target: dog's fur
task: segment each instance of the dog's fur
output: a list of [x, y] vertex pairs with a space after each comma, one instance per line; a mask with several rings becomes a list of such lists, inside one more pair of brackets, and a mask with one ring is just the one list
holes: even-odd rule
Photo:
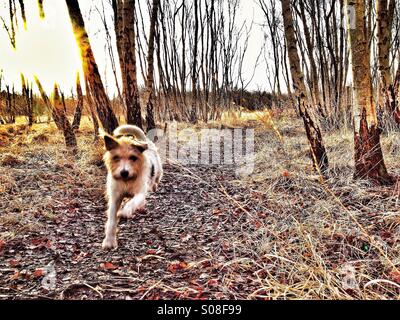
[[[153, 142], [147, 139], [144, 133], [140, 128], [130, 125], [124, 125], [119, 127], [113, 132], [113, 136], [103, 133], [106, 151], [104, 157], [104, 161], [108, 171], [107, 180], [107, 192], [108, 203], [107, 222], [105, 228], [105, 237], [102, 244], [102, 249], [111, 249], [117, 247], [117, 225], [119, 217], [131, 218], [136, 210], [143, 208], [145, 204], [145, 199], [148, 191], [156, 191], [162, 176], [162, 167], [161, 160], [158, 154], [157, 149]], [[127, 197], [131, 199], [120, 209], [123, 199]]]

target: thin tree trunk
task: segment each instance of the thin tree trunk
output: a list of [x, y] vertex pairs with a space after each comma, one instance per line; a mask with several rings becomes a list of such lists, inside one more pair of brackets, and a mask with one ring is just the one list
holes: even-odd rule
[[33, 99], [32, 88], [29, 88], [29, 84], [27, 83], [23, 74], [21, 72], [21, 77], [22, 93], [23, 97], [24, 97], [27, 108], [28, 124], [30, 128], [33, 124]]
[[74, 130], [78, 130], [80, 125], [82, 115], [83, 107], [83, 97], [82, 90], [80, 82], [80, 76], [78, 71], [76, 78], [76, 82], [77, 100], [77, 105], [75, 110], [73, 122], [72, 127]]
[[295, 36], [295, 32], [293, 22], [293, 18], [290, 5], [290, 0], [281, 0], [282, 6], [282, 12], [283, 16], [286, 41], [288, 48], [288, 54], [294, 90], [299, 102], [300, 114], [303, 120], [305, 128], [311, 149], [311, 155], [313, 162], [314, 168], [323, 175], [326, 174], [329, 166], [328, 159], [322, 138], [321, 132], [317, 124], [311, 118], [307, 108], [308, 101], [307, 94], [304, 82], [304, 76], [301, 70], [299, 57], [297, 47], [297, 40]]
[[124, 28], [124, 59], [125, 69], [121, 72], [125, 71], [126, 87], [124, 91], [125, 93], [125, 102], [127, 110], [127, 123], [136, 125], [142, 129], [142, 121], [140, 104], [139, 93], [137, 82], [136, 52], [135, 19], [134, 11], [135, 7], [135, 0], [125, 0], [123, 6]]
[[198, 48], [198, 33], [199, 29], [198, 8], [198, 0], [194, 0], [194, 16], [195, 14], [194, 20], [195, 18], [194, 25], [194, 42], [193, 55], [192, 78], [192, 108], [190, 116], [190, 120], [191, 122], [195, 122], [198, 115], [197, 114], [197, 79], [197, 70]]
[[390, 63], [391, 35], [392, 25], [394, 14], [394, 0], [390, 0], [390, 4], [387, 0], [377, 1], [377, 20], [378, 52], [378, 74], [379, 78], [378, 85], [379, 90], [378, 92], [379, 110], [380, 114], [386, 113], [389, 115], [389, 119], [393, 119], [396, 123], [400, 124], [400, 120], [397, 113], [398, 106], [390, 69]]
[[147, 61], [148, 72], [147, 73], [146, 86], [147, 106], [146, 104], [147, 115], [146, 113], [147, 130], [151, 130], [151, 129], [155, 128], [154, 111], [154, 100], [153, 96], [154, 90], [153, 86], [154, 84], [154, 44], [156, 24], [157, 23], [158, 9], [160, 4], [160, 0], [153, 0], [152, 9], [150, 28]]
[[75, 134], [69, 122], [65, 112], [65, 105], [61, 98], [59, 93], [59, 89], [57, 83], [54, 87], [53, 100], [53, 104], [49, 99], [42, 86], [38, 78], [36, 77], [34, 78], [41, 96], [46, 106], [51, 112], [52, 116], [59, 131], [61, 131], [63, 134], [66, 146], [69, 150], [76, 154], [77, 150], [77, 143], [76, 139]]
[[[99, 137], [99, 124], [97, 119], [96, 114], [94, 111], [94, 104], [90, 91], [86, 89], [86, 100], [87, 102], [88, 108], [90, 112], [93, 123], [94, 133], [94, 141], [97, 141]], [[88, 85], [87, 82], [86, 84], [85, 82], [85, 86], [87, 89]]]
[[126, 72], [124, 58], [124, 36], [123, 32], [124, 28], [123, 5], [123, 0], [112, 0], [113, 9], [114, 13], [114, 27], [116, 38], [116, 44], [121, 72], [122, 86], [122, 102], [124, 106], [124, 110], [126, 113], [125, 95], [126, 95], [125, 91], [127, 86], [126, 81]]
[[314, 105], [318, 105], [320, 102], [320, 96], [318, 82], [318, 77], [316, 63], [314, 57], [314, 44], [311, 39], [310, 32], [309, 27], [308, 29], [307, 21], [305, 13], [304, 2], [300, 0], [300, 11], [304, 29], [304, 34], [307, 46], [308, 56], [310, 63], [310, 71], [311, 75], [310, 78], [311, 85], [310, 87], [313, 98]]

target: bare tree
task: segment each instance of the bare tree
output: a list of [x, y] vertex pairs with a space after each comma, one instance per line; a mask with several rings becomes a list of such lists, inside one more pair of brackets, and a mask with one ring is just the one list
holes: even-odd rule
[[154, 45], [156, 28], [158, 13], [158, 9], [160, 4], [160, 0], [153, 0], [151, 18], [150, 27], [149, 40], [147, 60], [147, 67], [148, 69], [146, 83], [146, 114], [147, 130], [155, 128], [154, 111], [154, 103], [153, 98], [154, 90], [153, 85], [154, 87]]
[[349, 27], [352, 57], [353, 82], [354, 102], [354, 130], [355, 152], [355, 177], [360, 178], [370, 178], [382, 183], [394, 182], [392, 178], [388, 173], [384, 161], [380, 143], [380, 133], [373, 93], [371, 74], [369, 40], [369, 32], [367, 27], [365, 18], [367, 10], [364, 0], [347, 0], [347, 4], [348, 12], [354, 12], [354, 16], [349, 16], [349, 25], [354, 22], [354, 28]]
[[88, 86], [86, 89], [90, 91], [93, 97], [94, 102], [96, 106], [97, 113], [104, 129], [108, 132], [112, 132], [118, 125], [118, 121], [113, 111], [108, 97], [105, 91], [94, 55], [90, 43], [88, 35], [86, 31], [84, 22], [79, 5], [78, 0], [66, 0], [67, 7], [74, 32], [75, 38], [80, 49], [83, 66], [84, 75]]
[[26, 105], [26, 110], [28, 118], [28, 125], [31, 126], [33, 125], [33, 105], [34, 101], [33, 100], [33, 96], [32, 87], [30, 87], [23, 74], [21, 72], [21, 76], [22, 94], [24, 98]]
[[135, 5], [135, 0], [124, 0], [123, 7], [123, 34], [124, 38], [123, 45], [123, 61], [124, 65], [121, 72], [125, 72], [124, 79], [125, 77], [125, 89], [123, 89], [125, 96], [125, 103], [127, 110], [127, 114], [126, 119], [128, 123], [137, 125], [138, 127], [142, 127], [142, 118], [139, 95], [137, 80], [136, 53], [135, 17], [134, 13]]
[[293, 85], [295, 93], [299, 102], [299, 108], [300, 114], [303, 119], [306, 132], [311, 148], [311, 153], [315, 169], [316, 169], [323, 174], [326, 174], [328, 167], [328, 159], [322, 138], [321, 132], [318, 126], [311, 117], [307, 109], [308, 107], [307, 91], [304, 82], [304, 76], [301, 69], [297, 46], [297, 40], [295, 36], [295, 32], [291, 7], [290, 4], [290, 0], [281, 0], [286, 41], [288, 46], [288, 54]]
[[82, 90], [80, 82], [80, 76], [79, 72], [77, 72], [76, 77], [76, 84], [77, 102], [72, 125], [73, 130], [78, 130], [81, 122], [82, 113], [83, 109], [83, 97]]
[[54, 121], [57, 127], [63, 134], [66, 146], [74, 155], [77, 151], [77, 143], [76, 139], [75, 134], [69, 121], [66, 115], [64, 99], [60, 95], [59, 88], [56, 83], [54, 87], [53, 100], [53, 104], [50, 100], [45, 92], [39, 79], [35, 76], [35, 81], [41, 96], [46, 106], [51, 112]]

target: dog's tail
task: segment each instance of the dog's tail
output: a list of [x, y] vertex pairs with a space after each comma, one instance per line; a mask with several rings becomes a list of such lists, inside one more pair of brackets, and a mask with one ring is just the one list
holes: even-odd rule
[[122, 136], [131, 136], [137, 139], [138, 140], [146, 141], [147, 139], [145, 134], [143, 131], [143, 130], [136, 126], [132, 125], [121, 125], [116, 129], [114, 130], [113, 135], [118, 138]]

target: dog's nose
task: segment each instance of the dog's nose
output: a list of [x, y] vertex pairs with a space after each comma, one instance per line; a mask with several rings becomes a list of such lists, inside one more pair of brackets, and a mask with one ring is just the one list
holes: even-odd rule
[[123, 178], [127, 178], [129, 176], [129, 172], [126, 170], [122, 170], [120, 173], [121, 177]]

